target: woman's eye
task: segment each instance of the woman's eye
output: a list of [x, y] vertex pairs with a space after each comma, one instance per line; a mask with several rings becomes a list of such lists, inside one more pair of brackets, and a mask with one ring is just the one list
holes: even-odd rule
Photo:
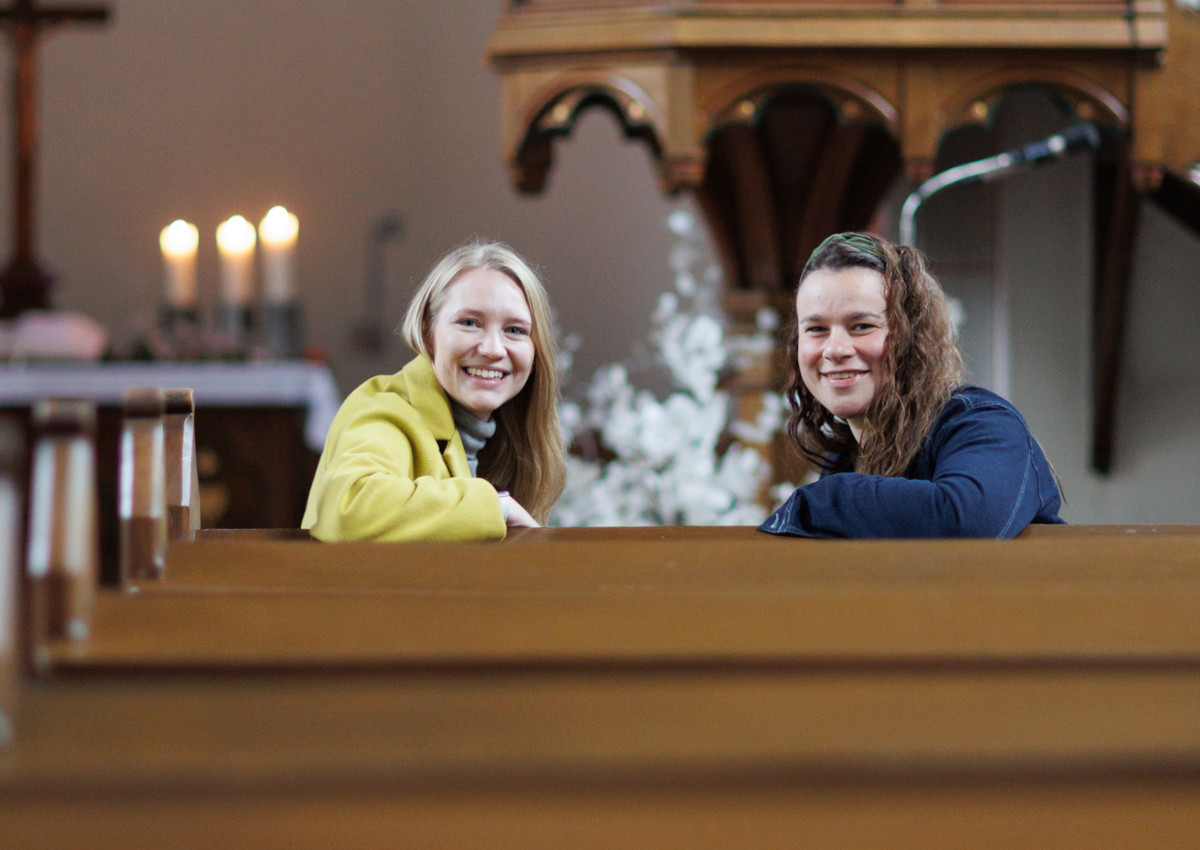
[[463, 318], [458, 320], [457, 324], [466, 327], [478, 327], [479, 325], [478, 320], [471, 318]]
[[508, 333], [518, 336], [526, 336], [529, 334], [529, 330], [522, 326], [512, 326], [508, 328]]

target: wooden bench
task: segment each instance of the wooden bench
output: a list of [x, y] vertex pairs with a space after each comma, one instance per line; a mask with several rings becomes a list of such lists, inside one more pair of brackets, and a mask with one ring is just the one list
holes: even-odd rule
[[914, 661], [1196, 663], [1200, 651], [1200, 536], [1112, 537], [1005, 541], [800, 541], [732, 530], [727, 539], [553, 541], [494, 544], [331, 544], [273, 541], [177, 544], [170, 549], [167, 579], [139, 582], [134, 593], [104, 592], [96, 600], [91, 638], [85, 642], [50, 644], [54, 669], [321, 669], [330, 665], [393, 669], [437, 667], [710, 664], [793, 665]]
[[171, 545], [165, 579], [98, 595], [90, 640], [54, 646], [52, 676], [20, 688], [16, 742], [0, 775], [0, 846], [127, 847], [133, 836], [165, 848], [231, 846], [610, 847], [614, 846], [917, 847], [1192, 848], [1200, 841], [1200, 540], [1189, 534], [1109, 534], [1009, 541], [802, 541], [733, 529], [701, 532], [547, 530], [498, 544], [333, 544], [259, 539]]
[[213, 534], [168, 547], [165, 577], [98, 594], [88, 640], [50, 644], [48, 678], [19, 683], [15, 745], [0, 753], [0, 847], [123, 847], [142, 840], [164, 848], [239, 846], [611, 847], [615, 846], [914, 847], [1193, 848], [1200, 841], [1200, 536], [1193, 527], [1076, 527], [1034, 529], [1016, 541], [815, 541], [771, 537], [752, 529], [542, 529], [512, 534], [504, 544], [316, 544], [295, 533]]
[[673, 588], [695, 593], [723, 589], [777, 592], [810, 586], [813, 581], [887, 580], [921, 585], [935, 579], [994, 582], [1019, 577], [1058, 582], [1072, 576], [1152, 580], [1156, 575], [1190, 575], [1200, 557], [1200, 526], [1150, 527], [1131, 532], [1100, 527], [1091, 535], [1081, 526], [1058, 526], [1077, 530], [1071, 534], [1032, 535], [1012, 541], [880, 541], [810, 540], [766, 535], [751, 527], [700, 528], [682, 527], [611, 529], [528, 529], [504, 542], [454, 545], [429, 543], [387, 544], [363, 543], [318, 544], [241, 535], [169, 547], [166, 580], [146, 580], [133, 585], [142, 593], [213, 587], [464, 592], [488, 590], [519, 592], [665, 592]]
[[330, 672], [320, 676], [91, 676], [36, 683], [22, 696], [21, 738], [0, 781], [0, 844], [6, 847], [128, 847], [132, 839], [168, 848], [225, 846], [519, 848], [654, 846], [846, 847], [955, 848], [1191, 848], [1200, 840], [1200, 677], [1163, 669], [993, 670], [984, 677], [953, 669], [862, 669], [795, 672], [751, 670], [593, 671], [587, 675], [523, 671], [433, 672], [417, 677]]
[[[592, 540], [599, 539], [642, 540], [669, 540], [727, 538], [734, 533], [752, 537], [763, 533], [751, 526], [625, 526], [619, 527], [509, 529], [507, 541], [536, 540]], [[1200, 525], [1176, 524], [1083, 524], [1049, 525], [1029, 525], [1017, 539], [1087, 536], [1187, 536], [1200, 534]], [[196, 531], [196, 542], [216, 542], [262, 540], [314, 540], [308, 530], [296, 528], [201, 528]]]

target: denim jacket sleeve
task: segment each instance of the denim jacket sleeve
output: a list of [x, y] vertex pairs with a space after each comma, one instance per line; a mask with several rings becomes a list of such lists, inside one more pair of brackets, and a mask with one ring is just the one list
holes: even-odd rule
[[847, 472], [829, 475], [796, 490], [786, 503], [763, 524], [761, 529], [772, 533], [814, 537], [905, 538], [961, 537], [1012, 538], [1032, 521], [1058, 523], [1059, 493], [1049, 465], [1020, 414], [1008, 402], [982, 389], [964, 388], [952, 398], [904, 477], [886, 477]]

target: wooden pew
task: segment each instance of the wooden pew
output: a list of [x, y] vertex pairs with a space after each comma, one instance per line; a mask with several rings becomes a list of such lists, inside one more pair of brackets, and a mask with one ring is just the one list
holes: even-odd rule
[[24, 651], [21, 618], [22, 608], [18, 593], [21, 578], [26, 527], [24, 506], [25, 502], [27, 455], [23, 430], [13, 418], [0, 413], [0, 754], [10, 742], [15, 726], [13, 717], [17, 696], [17, 686]]
[[195, 846], [217, 838], [286, 837], [304, 847], [408, 840], [426, 846], [597, 846], [615, 840], [721, 847], [753, 836], [752, 846], [784, 846], [797, 835], [826, 837], [822, 846], [857, 846], [854, 841], [910, 847], [987, 847], [989, 830], [1021, 847], [1183, 847], [1197, 836], [1196, 685], [1153, 674], [1007, 676], [990, 688], [953, 672], [919, 677], [862, 672], [796, 677], [728, 675], [463, 676], [286, 678], [86, 680], [41, 684], [25, 705], [36, 719], [19, 768], [0, 787], [0, 839], [26, 833], [91, 847], [117, 846], [131, 831], [163, 835], [163, 846]]
[[328, 665], [397, 669], [452, 665], [709, 664], [798, 664], [961, 659], [1190, 663], [1200, 659], [1200, 537], [1112, 537], [1014, 541], [800, 541], [734, 532], [728, 540], [545, 542], [495, 544], [335, 544], [269, 541], [174, 545], [167, 579], [139, 582], [135, 594], [103, 593], [96, 601], [92, 637], [85, 644], [52, 646], [53, 666], [59, 672], [94, 668], [205, 669], [319, 669]]
[[120, 544], [119, 580], [121, 585], [140, 578], [160, 578], [163, 572], [168, 534], [165, 461], [166, 457], [164, 424], [165, 394], [159, 387], [127, 389], [124, 393], [119, 475], [120, 497], [118, 501]]
[[134, 834], [167, 848], [274, 842], [296, 847], [421, 845], [434, 847], [795, 846], [798, 840], [824, 847], [1194, 847], [1200, 836], [1200, 624], [1200, 541], [1189, 535], [1112, 535], [1055, 540], [898, 542], [785, 540], [744, 529], [677, 539], [615, 534], [533, 535], [498, 545], [337, 544], [239, 539], [170, 547], [166, 580], [101, 594], [89, 642], [56, 648], [52, 678], [27, 685], [21, 696], [18, 744], [0, 784], [0, 845], [125, 847]]
[[39, 683], [26, 696], [16, 763], [0, 781], [0, 843], [7, 847], [62, 846], [127, 847], [132, 839], [165, 848], [215, 846], [611, 847], [616, 846], [795, 847], [797, 840], [820, 847], [1041, 848], [1192, 847], [1200, 836], [1195, 803], [1200, 787], [1200, 684], [1159, 671], [997, 672], [987, 684], [948, 669], [923, 675], [864, 670], [816, 672], [806, 677], [681, 670], [652, 676], [618, 670], [584, 676], [530, 674], [395, 676], [90, 678]]
[[167, 539], [192, 541], [201, 523], [201, 509], [199, 497], [199, 478], [195, 434], [195, 406], [193, 390], [186, 388], [164, 389], [163, 433], [164, 439], [164, 486], [167, 523]]
[[272, 540], [293, 540], [314, 541], [308, 529], [290, 528], [197, 528], [194, 537], [195, 542], [201, 543], [231, 541]]
[[1057, 525], [1035, 524], [1029, 526], [1019, 535], [1017, 539], [1052, 539], [1078, 537], [1124, 537], [1133, 535], [1155, 537], [1184, 536], [1194, 536], [1200, 534], [1200, 525], [1186, 524], [1077, 524]]
[[663, 592], [676, 587], [692, 591], [755, 588], [768, 591], [807, 586], [815, 579], [845, 580], [855, 576], [921, 583], [935, 578], [992, 581], [1025, 576], [1056, 582], [1072, 576], [1151, 578], [1159, 572], [1174, 575], [1192, 569], [1200, 552], [1200, 526], [1138, 528], [1134, 533], [1098, 526], [1096, 534], [1036, 535], [1011, 541], [857, 541], [807, 540], [762, 534], [752, 527], [699, 528], [683, 527], [611, 529], [529, 529], [500, 544], [318, 544], [256, 536], [207, 537], [204, 543], [170, 546], [166, 579], [137, 582], [134, 586], [143, 593], [206, 587], [256, 587], [260, 588], [466, 592], [483, 591]]
[[[506, 542], [529, 540], [580, 540], [617, 539], [629, 541], [638, 540], [679, 540], [724, 538], [737, 534], [753, 537], [764, 534], [752, 526], [628, 526], [616, 527], [510, 529]], [[1073, 537], [1080, 536], [1185, 536], [1200, 535], [1200, 525], [1176, 524], [1090, 524], [1040, 525], [1028, 526], [1016, 539]], [[202, 528], [196, 530], [196, 542], [216, 542], [266, 540], [314, 540], [306, 529], [290, 528]]]
[[1200, 836], [1195, 804], [1200, 788], [1200, 538], [1187, 528], [1074, 529], [1011, 541], [798, 541], [741, 529], [545, 529], [513, 534], [504, 545], [318, 545], [294, 533], [212, 535], [168, 548], [165, 576], [99, 594], [89, 640], [51, 646], [51, 678], [24, 684], [19, 695], [17, 744], [0, 758], [0, 846], [127, 847], [134, 838], [162, 847], [418, 845], [436, 847], [788, 846], [1033, 847], [1194, 847]]

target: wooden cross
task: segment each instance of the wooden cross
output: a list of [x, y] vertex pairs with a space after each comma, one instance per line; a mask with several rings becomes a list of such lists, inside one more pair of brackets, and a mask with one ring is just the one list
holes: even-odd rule
[[33, 0], [14, 0], [9, 8], [0, 10], [0, 24], [10, 29], [14, 56], [13, 77], [15, 145], [15, 189], [13, 254], [8, 266], [0, 276], [0, 318], [12, 317], [26, 310], [50, 307], [50, 276], [39, 268], [35, 253], [34, 168], [37, 128], [36, 87], [36, 48], [39, 37], [53, 27], [71, 23], [106, 23], [110, 14], [106, 7], [72, 7], [38, 8]]

